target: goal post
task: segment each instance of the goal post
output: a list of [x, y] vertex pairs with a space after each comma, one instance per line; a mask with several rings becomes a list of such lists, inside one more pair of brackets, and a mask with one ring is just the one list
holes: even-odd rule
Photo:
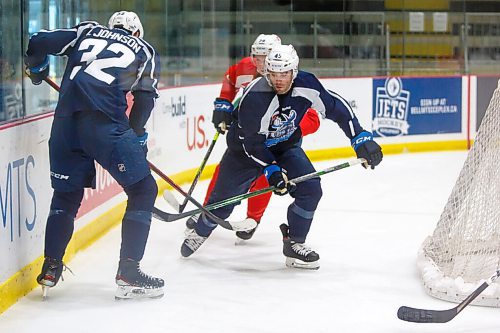
[[[425, 289], [430, 295], [447, 301], [460, 302], [500, 268], [500, 80], [499, 85], [495, 91], [477, 133], [476, 138], [432, 235], [425, 240], [418, 253], [418, 266]], [[500, 307], [500, 284], [496, 282], [489, 286], [472, 304], [486, 306]]]

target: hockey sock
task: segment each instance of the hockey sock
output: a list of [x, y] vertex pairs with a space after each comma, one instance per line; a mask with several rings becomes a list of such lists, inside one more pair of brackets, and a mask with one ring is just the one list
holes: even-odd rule
[[122, 225], [122, 241], [120, 253], [120, 259], [133, 259], [137, 261], [141, 260], [144, 254], [145, 248], [149, 233], [152, 216], [152, 209], [158, 191], [156, 183], [151, 175], [149, 175], [137, 183], [127, 187], [124, 189], [128, 196], [128, 200], [126, 212], [123, 218]]
[[208, 187], [207, 190], [203, 205], [207, 205], [210, 197], [217, 181], [218, 176], [219, 172], [220, 164], [217, 164]]
[[[248, 199], [247, 217], [252, 218], [259, 223], [268, 205], [272, 195], [272, 191], [264, 194]], [[262, 175], [253, 182], [251, 186], [249, 191], [252, 192], [265, 188], [269, 186], [269, 184], [265, 176]]]
[[305, 242], [308, 232], [309, 232], [312, 221], [314, 215], [314, 211], [309, 211], [305, 210], [298, 206], [294, 202], [288, 207], [287, 216], [289, 227], [289, 235], [290, 239], [296, 242], [303, 243]]
[[209, 237], [213, 230], [217, 227], [217, 223], [212, 222], [206, 218], [206, 216], [202, 214], [198, 220], [198, 222], [196, 225], [195, 229], [198, 235], [205, 237]]
[[77, 190], [79, 191], [67, 192], [54, 191], [51, 204], [49, 215], [47, 222], [45, 234], [45, 256], [58, 260], [62, 260], [67, 246], [72, 236], [74, 229], [74, 220], [80, 205], [81, 200], [83, 197], [83, 190]]
[[45, 256], [58, 260], [62, 260], [67, 246], [72, 236], [74, 228], [74, 217], [72, 217], [62, 210], [50, 210], [47, 221], [45, 237]]
[[151, 213], [143, 211], [127, 211], [122, 222], [122, 241], [120, 253], [120, 259], [132, 259], [139, 262], [143, 257], [149, 233], [151, 220]]

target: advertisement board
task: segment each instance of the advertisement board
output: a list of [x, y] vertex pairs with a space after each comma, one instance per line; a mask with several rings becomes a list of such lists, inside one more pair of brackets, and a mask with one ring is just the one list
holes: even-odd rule
[[384, 137], [438, 134], [458, 133], [462, 131], [462, 77], [424, 78], [408, 78], [390, 77], [382, 79], [373, 79], [373, 131], [375, 136]]
[[[164, 173], [171, 175], [193, 168], [197, 167], [205, 155], [206, 149], [215, 135], [215, 128], [211, 122], [213, 107], [213, 102], [220, 89], [220, 85], [201, 85], [197, 86], [173, 88], [161, 90], [156, 106], [147, 125], [147, 130], [150, 134], [148, 158], [157, 163]], [[226, 147], [225, 136], [220, 136], [207, 164], [213, 164], [219, 161]]]
[[48, 213], [51, 194], [47, 145], [52, 119], [50, 114], [37, 117], [23, 124], [13, 123], [0, 128], [0, 148], [2, 152], [0, 160], [0, 213], [2, 222], [0, 226], [0, 282], [2, 282], [21, 268], [38, 257], [43, 249], [42, 244], [45, 226], [45, 220]]
[[[347, 101], [351, 106], [362, 127], [371, 131], [372, 115], [372, 78], [329, 78], [327, 79], [320, 79], [325, 88], [339, 95]], [[350, 146], [350, 141], [336, 123], [328, 119], [321, 119], [321, 124], [319, 130], [315, 133], [303, 138], [303, 148], [306, 150], [311, 150], [326, 149]]]

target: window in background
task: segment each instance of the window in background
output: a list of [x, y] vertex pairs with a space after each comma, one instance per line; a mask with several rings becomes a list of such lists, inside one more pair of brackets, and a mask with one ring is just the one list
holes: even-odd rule
[[20, 0], [2, 0], [0, 7], [0, 122], [4, 122], [12, 119], [16, 119], [23, 116], [22, 97], [22, 48], [19, 42], [22, 39], [20, 22], [21, 12]]
[[[27, 44], [30, 36], [42, 29], [49, 29], [51, 20], [49, 13], [49, 9], [52, 1], [48, 0], [30, 0], [24, 2], [25, 6], [24, 8], [23, 25], [24, 28], [23, 35], [24, 42], [22, 46], [22, 51], [20, 57], [20, 61], [22, 65], [22, 70], [24, 70], [23, 57], [26, 50]], [[32, 84], [28, 77], [25, 76], [24, 85], [24, 94], [25, 116], [29, 116], [46, 112], [53, 111], [57, 100], [57, 93], [46, 84], [43, 83], [37, 86]], [[56, 76], [51, 58], [51, 62], [50, 77]]]

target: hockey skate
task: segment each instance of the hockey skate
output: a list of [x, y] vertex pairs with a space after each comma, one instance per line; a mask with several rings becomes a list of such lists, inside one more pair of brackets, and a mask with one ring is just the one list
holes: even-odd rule
[[68, 269], [61, 260], [54, 259], [49, 257], [45, 257], [41, 272], [37, 277], [37, 281], [42, 287], [42, 296], [43, 300], [47, 299], [47, 295], [48, 289], [55, 286], [58, 282], [61, 277], [62, 279], [62, 274], [63, 270]]
[[303, 243], [296, 242], [290, 239], [288, 233], [288, 225], [284, 224], [280, 224], [280, 229], [283, 235], [283, 253], [286, 258], [286, 266], [288, 267], [306, 269], [312, 269], [316, 270], [319, 269], [319, 255], [310, 248]]
[[139, 266], [139, 262], [131, 259], [127, 259], [119, 261], [119, 266], [115, 280], [118, 287], [115, 296], [116, 300], [128, 299], [161, 298], [164, 294], [164, 280], [160, 278], [156, 278], [148, 275], [141, 271]]
[[196, 230], [194, 228], [190, 229], [189, 230], [189, 226], [187, 230], [186, 228], [186, 237], [181, 247], [181, 255], [184, 257], [188, 257], [194, 253], [205, 241], [208, 237], [204, 237], [197, 234]]
[[197, 223], [200, 216], [200, 214], [198, 214], [190, 216], [186, 222], [186, 228], [185, 233], [184, 231], [186, 238], [190, 233], [193, 228], [194, 229]]

